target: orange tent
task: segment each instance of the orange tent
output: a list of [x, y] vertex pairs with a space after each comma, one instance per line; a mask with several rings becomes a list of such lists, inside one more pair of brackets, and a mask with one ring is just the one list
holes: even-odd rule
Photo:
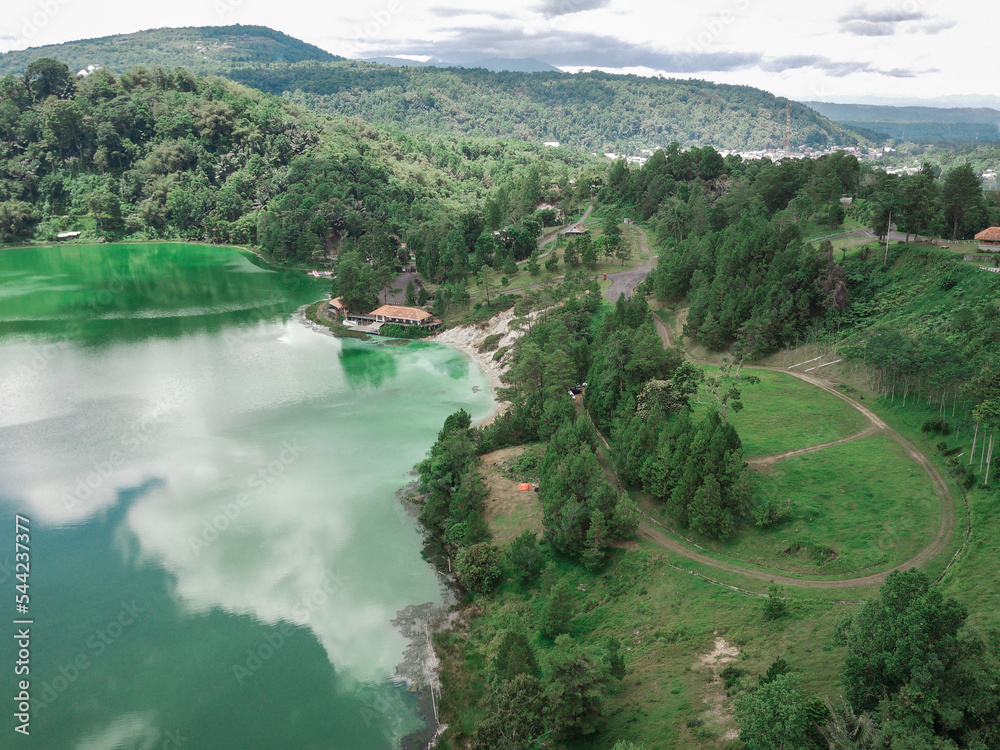
[[528, 483], [520, 483], [519, 486], [519, 490], [522, 491], [527, 491], [532, 489], [531, 485]]

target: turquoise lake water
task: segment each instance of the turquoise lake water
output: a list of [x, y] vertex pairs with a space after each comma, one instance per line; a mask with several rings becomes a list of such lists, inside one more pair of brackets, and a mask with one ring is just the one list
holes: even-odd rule
[[391, 748], [421, 724], [413, 696], [393, 678], [407, 642], [390, 623], [403, 607], [441, 599], [438, 580], [421, 555], [421, 536], [394, 495], [426, 452], [447, 414], [464, 407], [479, 419], [493, 404], [487, 380], [466, 356], [437, 344], [339, 340], [314, 330], [294, 312], [328, 288], [298, 272], [277, 272], [241, 251], [192, 244], [62, 246], [0, 252], [0, 613], [4, 622], [0, 661], [8, 697], [14, 697], [14, 514], [30, 518], [31, 736], [25, 741], [13, 733], [12, 699], [0, 724], [0, 746], [57, 749], [161, 748]]

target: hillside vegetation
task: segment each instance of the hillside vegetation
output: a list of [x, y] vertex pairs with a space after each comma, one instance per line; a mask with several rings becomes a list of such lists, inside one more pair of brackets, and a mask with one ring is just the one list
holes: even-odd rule
[[[492, 72], [483, 68], [398, 67], [336, 58], [321, 49], [263, 26], [167, 28], [52, 45], [0, 55], [0, 73], [23, 74], [32, 61], [50, 57], [66, 62], [73, 71], [102, 64], [118, 74], [140, 64], [222, 75], [275, 95], [282, 95], [320, 113], [359, 117], [369, 123], [402, 127], [413, 132], [519, 139], [530, 142], [554, 141], [598, 153], [608, 151], [632, 153], [664, 146], [674, 141], [684, 145], [709, 145], [734, 149], [780, 148], [784, 140], [787, 100], [750, 87], [714, 84], [705, 81], [649, 78], [592, 72], [571, 75], [559, 72]], [[854, 145], [866, 139], [803, 105], [792, 102], [792, 144], [817, 147]]]
[[[281, 93], [317, 111], [358, 116], [374, 122], [403, 124], [407, 129], [473, 133], [535, 141], [553, 141], [594, 151], [636, 152], [642, 148], [664, 147], [671, 142], [739, 149], [780, 147], [784, 138], [787, 101], [752, 87], [721, 85], [704, 81], [649, 78], [592, 72], [579, 74], [492, 72], [480, 69], [391, 68], [352, 61], [340, 61], [332, 63], [241, 67], [230, 72], [234, 79], [273, 93]], [[792, 143], [817, 147], [858, 144], [859, 136], [795, 102], [792, 106]]]
[[193, 239], [260, 246], [277, 260], [311, 261], [346, 241], [382, 270], [398, 266], [400, 245], [408, 235], [437, 247], [452, 230], [455, 249], [468, 256], [484, 227], [480, 205], [490, 195], [496, 224], [533, 212], [545, 186], [567, 181], [569, 164], [582, 164], [583, 157], [572, 153], [552, 154], [540, 146], [475, 139], [428, 139], [390, 133], [357, 120], [313, 115], [277, 98], [223, 79], [200, 77], [183, 70], [138, 67], [118, 76], [104, 69], [84, 78], [73, 77], [64, 64], [46, 58], [31, 64], [26, 75], [0, 78], [0, 243], [54, 239], [56, 232], [76, 230], [91, 239]]
[[223, 73], [236, 64], [334, 60], [335, 56], [317, 47], [267, 27], [248, 25], [190, 27], [157, 29], [43, 46], [0, 54], [0, 74], [24, 74], [30, 62], [45, 58], [56, 58], [66, 63], [74, 72], [90, 65], [104, 66], [119, 74], [137, 65], [159, 65], [170, 68], [182, 67], [197, 73]]

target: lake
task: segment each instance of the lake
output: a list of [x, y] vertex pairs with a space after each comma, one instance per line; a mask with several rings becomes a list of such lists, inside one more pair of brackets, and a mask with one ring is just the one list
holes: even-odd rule
[[[442, 600], [438, 579], [421, 554], [421, 533], [395, 497], [451, 412], [463, 407], [479, 419], [494, 407], [487, 379], [466, 355], [433, 343], [341, 340], [312, 329], [295, 311], [321, 296], [330, 282], [269, 268], [248, 253], [228, 248], [165, 243], [0, 250], [0, 596], [4, 617], [0, 658], [9, 703], [2, 733], [13, 733], [14, 616], [32, 618], [30, 651], [31, 735], [21, 746], [89, 750], [117, 748], [391, 748], [422, 724], [414, 697], [394, 676], [408, 641], [391, 624], [403, 607]], [[16, 514], [30, 519], [30, 614], [15, 615], [14, 539]]]

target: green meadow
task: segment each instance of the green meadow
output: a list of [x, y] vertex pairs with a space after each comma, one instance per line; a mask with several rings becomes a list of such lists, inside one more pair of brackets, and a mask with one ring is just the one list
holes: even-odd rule
[[711, 545], [729, 556], [760, 566], [786, 571], [842, 577], [872, 573], [893, 566], [913, 556], [933, 539], [940, 520], [940, 501], [924, 469], [906, 455], [900, 446], [888, 437], [878, 434], [777, 462], [764, 472], [754, 472], [756, 501], [769, 497], [777, 500], [786, 518], [772, 529], [745, 528], [733, 542]]

